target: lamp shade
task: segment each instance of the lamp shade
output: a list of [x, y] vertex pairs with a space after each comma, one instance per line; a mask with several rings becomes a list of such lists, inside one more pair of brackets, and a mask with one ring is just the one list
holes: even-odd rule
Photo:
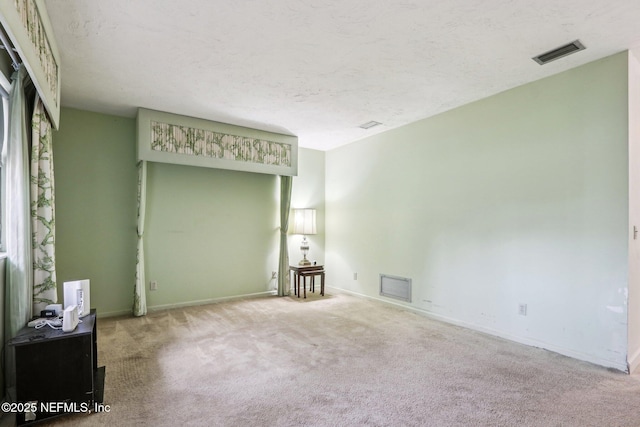
[[317, 233], [316, 228], [316, 209], [293, 209], [294, 219], [293, 229], [292, 234], [309, 235], [313, 235]]

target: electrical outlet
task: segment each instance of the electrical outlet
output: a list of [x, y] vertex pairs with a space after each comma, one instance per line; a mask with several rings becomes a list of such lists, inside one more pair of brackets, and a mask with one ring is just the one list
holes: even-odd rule
[[276, 271], [272, 271], [272, 275], [271, 278], [273, 279], [277, 279], [277, 273]]
[[158, 286], [157, 281], [151, 281], [150, 284], [150, 290], [157, 290], [158, 288]]
[[358, 279], [357, 275], [358, 276], [357, 272], [354, 272], [353, 275], [353, 280], [358, 280]]
[[528, 315], [527, 314], [527, 305], [525, 304], [519, 304], [518, 309], [518, 314], [524, 316]]

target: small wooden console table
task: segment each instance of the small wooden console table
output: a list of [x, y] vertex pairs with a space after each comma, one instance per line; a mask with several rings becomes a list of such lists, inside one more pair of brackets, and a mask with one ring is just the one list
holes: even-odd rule
[[290, 271], [293, 275], [294, 294], [300, 298], [300, 280], [302, 277], [304, 297], [306, 299], [306, 277], [311, 277], [311, 287], [313, 293], [315, 290], [315, 276], [318, 275], [321, 277], [321, 282], [320, 295], [324, 297], [324, 291], [325, 273], [324, 266], [320, 265], [303, 266], [298, 265], [294, 266], [290, 266]]

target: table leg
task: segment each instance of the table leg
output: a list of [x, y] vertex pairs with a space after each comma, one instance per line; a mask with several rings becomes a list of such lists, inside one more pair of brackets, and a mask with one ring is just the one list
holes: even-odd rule
[[325, 276], [325, 272], [321, 273], [321, 296], [324, 296], [325, 277]]

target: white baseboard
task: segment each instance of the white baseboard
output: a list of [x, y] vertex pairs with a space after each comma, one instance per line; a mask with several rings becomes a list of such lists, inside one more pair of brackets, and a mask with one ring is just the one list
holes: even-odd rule
[[258, 298], [272, 295], [276, 295], [277, 291], [266, 291], [263, 292], [248, 294], [224, 297], [215, 298], [202, 300], [197, 300], [191, 301], [172, 304], [168, 304], [152, 306], [147, 307], [149, 312], [153, 312], [158, 311], [176, 308], [181, 308], [185, 307], [203, 305], [217, 303], [226, 301], [253, 298]]
[[[426, 310], [407, 305], [338, 288], [326, 287], [335, 292], [344, 293], [359, 297], [376, 301], [418, 314], [429, 318], [495, 336], [526, 345], [543, 349], [576, 359], [592, 363], [600, 366], [612, 368], [628, 373], [630, 367], [625, 363], [619, 363], [570, 349], [533, 339], [513, 335], [502, 331], [484, 327], [457, 319], [430, 312]], [[640, 365], [640, 351], [634, 357], [637, 364]]]
[[[167, 304], [151, 306], [147, 307], [148, 312], [153, 312], [177, 308], [210, 304], [217, 303], [225, 301], [252, 298], [256, 298], [273, 295], [277, 295], [277, 291], [271, 291], [233, 296], [190, 301], [172, 304]], [[132, 315], [132, 310], [119, 310], [121, 311], [104, 312], [98, 313], [98, 318], [103, 318], [121, 316]]]
[[130, 315], [132, 314], [132, 310], [130, 309], [128, 310], [123, 310], [107, 312], [100, 312], [96, 311], [96, 317], [98, 318], [102, 318], [113, 317]]

